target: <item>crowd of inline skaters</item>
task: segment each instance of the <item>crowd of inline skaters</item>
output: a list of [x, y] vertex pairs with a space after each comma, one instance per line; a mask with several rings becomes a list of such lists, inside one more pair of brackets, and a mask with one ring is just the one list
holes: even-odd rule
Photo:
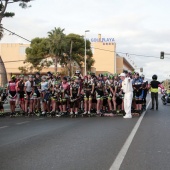
[[[65, 76], [61, 76], [59, 72], [54, 74], [48, 71], [46, 75], [41, 75], [38, 71], [33, 75], [26, 76], [22, 75], [18, 76], [12, 75], [10, 80], [7, 85], [5, 92], [9, 102], [10, 106], [10, 117], [14, 117], [17, 113], [15, 108], [20, 107], [20, 115], [27, 116], [29, 117], [34, 115], [39, 116], [46, 116], [55, 117], [68, 116], [75, 117], [80, 115], [85, 116], [99, 115], [102, 116], [113, 116], [119, 114], [125, 115], [123, 103], [123, 98], [124, 94], [121, 88], [122, 86], [121, 84], [122, 82], [118, 74], [110, 74], [106, 73], [100, 74], [96, 76], [94, 73], [88, 72], [87, 76], [82, 76], [80, 71], [78, 69], [73, 77]], [[132, 113], [136, 113], [140, 115], [142, 111], [146, 109], [146, 98], [148, 91], [148, 83], [145, 79], [144, 75], [140, 75], [136, 72], [126, 72], [126, 76], [133, 78], [133, 92]], [[1, 114], [3, 114], [3, 109], [2, 94], [0, 105]]]

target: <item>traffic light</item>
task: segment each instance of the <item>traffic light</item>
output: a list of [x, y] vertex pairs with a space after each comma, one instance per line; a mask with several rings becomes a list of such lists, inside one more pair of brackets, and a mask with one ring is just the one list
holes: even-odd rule
[[164, 52], [160, 52], [160, 59], [164, 59]]
[[140, 72], [143, 72], [143, 68], [140, 68]]

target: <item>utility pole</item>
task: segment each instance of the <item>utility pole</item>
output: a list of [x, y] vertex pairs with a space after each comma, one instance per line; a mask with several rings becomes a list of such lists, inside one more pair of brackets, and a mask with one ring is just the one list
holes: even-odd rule
[[70, 78], [72, 75], [72, 65], [71, 67], [72, 63], [72, 51], [73, 41], [71, 39], [70, 50]]

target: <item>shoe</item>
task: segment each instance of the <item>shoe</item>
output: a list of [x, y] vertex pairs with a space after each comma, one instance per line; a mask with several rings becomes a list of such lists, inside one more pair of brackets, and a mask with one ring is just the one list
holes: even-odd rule
[[158, 107], [155, 109], [158, 110]]
[[149, 109], [152, 110], [154, 110], [154, 108]]
[[123, 118], [132, 118], [132, 116], [130, 115], [127, 115], [123, 116]]
[[47, 113], [44, 111], [43, 110], [42, 115], [45, 115]]
[[86, 115], [87, 114], [86, 110], [83, 114], [84, 115]]

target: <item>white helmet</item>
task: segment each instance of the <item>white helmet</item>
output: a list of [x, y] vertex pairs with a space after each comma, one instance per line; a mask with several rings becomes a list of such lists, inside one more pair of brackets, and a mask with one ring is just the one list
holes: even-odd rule
[[75, 74], [76, 72], [76, 74], [80, 74], [80, 70], [76, 70]]
[[144, 78], [146, 76], [142, 74], [141, 77]]

